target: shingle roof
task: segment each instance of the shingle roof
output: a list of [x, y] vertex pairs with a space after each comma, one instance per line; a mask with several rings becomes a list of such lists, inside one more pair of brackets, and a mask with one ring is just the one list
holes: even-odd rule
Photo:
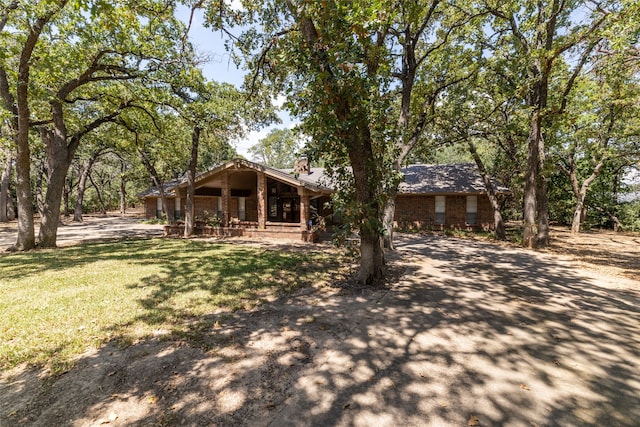
[[[165, 182], [163, 185], [163, 189], [166, 195], [174, 196], [175, 188], [186, 179], [184, 178], [180, 178]], [[160, 193], [157, 187], [154, 186], [137, 194], [137, 197], [141, 198], [146, 197], [160, 197]]]
[[[402, 169], [405, 179], [399, 186], [399, 193], [475, 193], [477, 194], [486, 192], [482, 178], [475, 165], [469, 164], [434, 165], [417, 164], [408, 166]], [[494, 189], [497, 193], [505, 193], [511, 191], [493, 179]]]
[[[467, 193], [478, 194], [486, 192], [484, 184], [476, 166], [472, 164], [437, 165], [415, 164], [403, 168], [404, 180], [399, 186], [399, 194], [432, 194], [436, 193], [445, 194]], [[324, 168], [310, 168], [310, 173], [295, 174], [293, 169], [277, 169], [261, 165], [245, 160], [233, 160], [196, 176], [196, 181], [209, 176], [235, 164], [261, 170], [272, 176], [298, 182], [306, 187], [326, 191], [334, 188]], [[174, 195], [175, 188], [186, 183], [184, 177], [164, 183], [165, 192], [170, 195]], [[159, 191], [153, 187], [137, 195], [141, 197], [159, 197]], [[496, 193], [509, 193], [509, 189], [492, 179]]]
[[294, 169], [277, 169], [282, 172], [289, 175], [294, 177], [298, 180], [306, 183], [330, 189], [333, 189], [334, 187], [329, 176], [325, 174], [325, 168], [317, 167], [313, 167], [309, 169], [309, 173], [302, 173], [296, 174]]

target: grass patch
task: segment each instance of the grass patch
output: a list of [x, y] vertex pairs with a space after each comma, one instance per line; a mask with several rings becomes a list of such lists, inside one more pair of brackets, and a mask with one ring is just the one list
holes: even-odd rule
[[208, 242], [172, 239], [154, 239], [83, 245], [60, 249], [1, 255], [0, 261], [0, 369], [8, 369], [23, 363], [35, 366], [47, 366], [54, 374], [67, 369], [75, 357], [110, 340], [117, 339], [126, 344], [159, 332], [183, 335], [189, 326], [202, 321], [203, 317], [221, 309], [232, 310], [252, 307], [269, 295], [284, 293], [315, 283], [331, 279], [331, 274], [339, 268], [341, 261], [339, 255], [314, 252], [283, 252], [229, 244], [213, 244]]

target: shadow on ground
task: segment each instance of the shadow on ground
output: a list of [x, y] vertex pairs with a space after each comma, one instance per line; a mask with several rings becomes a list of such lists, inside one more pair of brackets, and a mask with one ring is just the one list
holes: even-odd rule
[[82, 358], [74, 369], [57, 378], [41, 381], [33, 371], [25, 371], [0, 386], [0, 425], [296, 425], [393, 426], [397, 425], [564, 426], [636, 426], [640, 417], [640, 302], [638, 281], [594, 278], [548, 255], [437, 236], [400, 238], [396, 264], [406, 269], [402, 279], [387, 289], [307, 288], [251, 311], [196, 320], [192, 335], [179, 340], [158, 337], [121, 349], [112, 343]]

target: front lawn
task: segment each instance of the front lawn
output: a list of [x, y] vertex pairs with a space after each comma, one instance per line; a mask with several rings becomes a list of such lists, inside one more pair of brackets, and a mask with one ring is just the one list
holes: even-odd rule
[[191, 329], [204, 321], [219, 322], [222, 318], [211, 314], [252, 307], [272, 295], [289, 292], [298, 288], [329, 280], [342, 261], [335, 253], [329, 255], [310, 251], [283, 252], [236, 245], [172, 239], [154, 239], [85, 245], [53, 250], [0, 255], [0, 370], [8, 369], [23, 363], [49, 367], [53, 373], [65, 370], [77, 355], [115, 338], [124, 344], [152, 335], [189, 337]]

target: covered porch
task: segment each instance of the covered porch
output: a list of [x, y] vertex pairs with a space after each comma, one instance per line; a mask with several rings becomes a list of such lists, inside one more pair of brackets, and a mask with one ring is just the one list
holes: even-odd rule
[[[235, 160], [197, 177], [194, 201], [196, 224], [196, 234], [219, 236], [235, 236], [281, 238], [309, 241], [315, 241], [313, 224], [317, 223], [319, 215], [326, 214], [324, 206], [329, 199], [330, 190], [299, 179], [299, 173], [291, 174], [243, 160]], [[186, 201], [186, 183], [176, 186], [174, 202], [179, 215]], [[165, 235], [182, 234], [185, 226], [179, 222], [165, 226]]]

